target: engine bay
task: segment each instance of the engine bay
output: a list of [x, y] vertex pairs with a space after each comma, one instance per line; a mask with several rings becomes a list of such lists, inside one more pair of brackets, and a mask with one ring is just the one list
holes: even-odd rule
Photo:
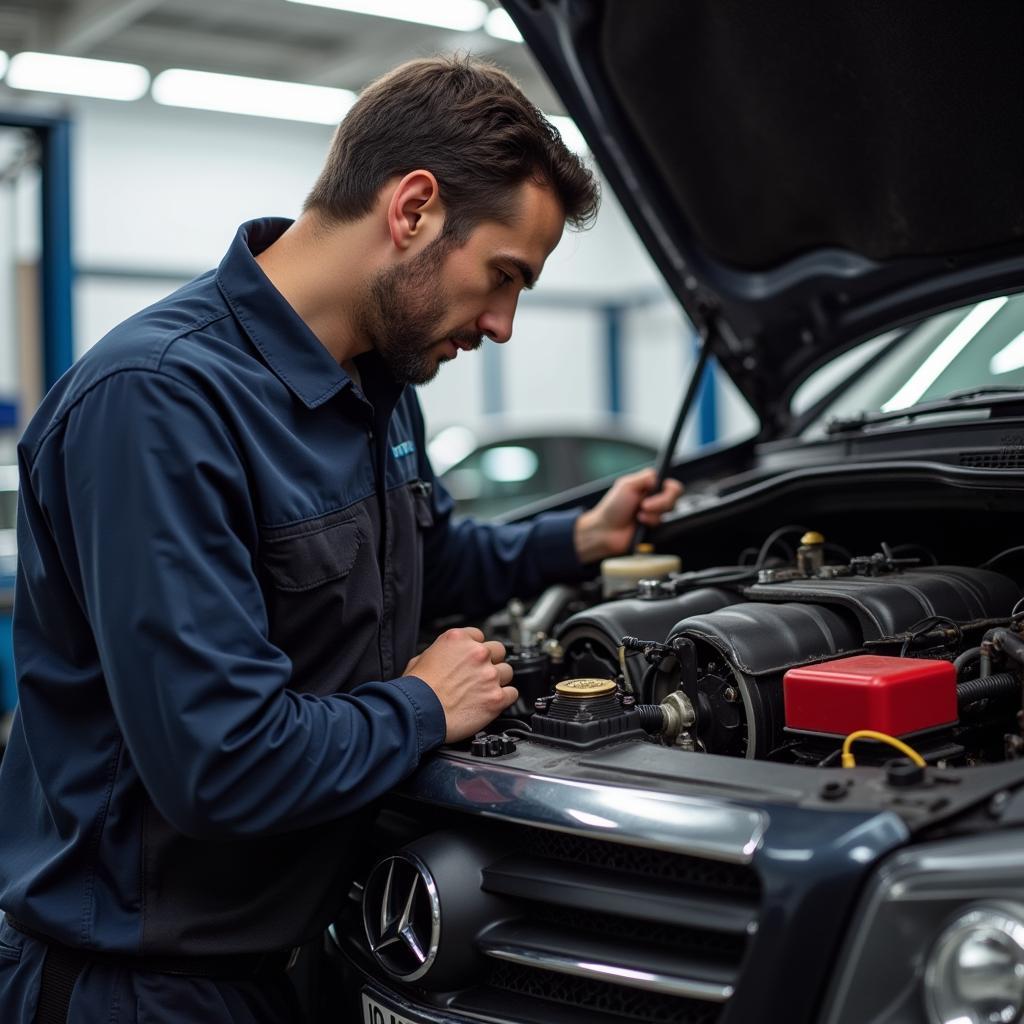
[[600, 578], [579, 587], [553, 586], [528, 608], [517, 602], [487, 622], [486, 633], [505, 642], [519, 697], [509, 714], [473, 742], [473, 754], [497, 757], [523, 739], [583, 751], [632, 738], [683, 751], [810, 766], [886, 765], [912, 779], [917, 766], [966, 767], [1017, 759], [1024, 749], [1024, 616], [1021, 583], [1004, 570], [1021, 570], [1023, 547], [1009, 547], [979, 565], [940, 564], [934, 551], [919, 543], [879, 544], [880, 549], [863, 555], [799, 524], [775, 529], [756, 547], [737, 553], [735, 564], [682, 572], [678, 557], [645, 551], [604, 562]]

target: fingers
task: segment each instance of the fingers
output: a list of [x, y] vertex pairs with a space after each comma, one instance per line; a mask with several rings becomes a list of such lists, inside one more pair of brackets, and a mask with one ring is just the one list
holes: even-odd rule
[[684, 489], [681, 482], [673, 478], [666, 478], [660, 491], [656, 494], [647, 496], [642, 503], [644, 507], [662, 506], [667, 509], [672, 507], [681, 495]]
[[631, 492], [637, 497], [640, 510], [660, 513], [671, 509], [684, 490], [683, 483], [671, 477], [664, 480], [660, 490], [656, 493], [651, 493], [657, 485], [657, 474], [655, 469], [652, 467], [620, 478], [615, 484]]
[[497, 676], [499, 683], [502, 687], [507, 687], [512, 681], [514, 673], [512, 667], [503, 661], [502, 663], [496, 665]]
[[506, 709], [516, 702], [519, 696], [519, 692], [514, 686], [508, 685], [503, 688], [502, 693], [505, 700], [504, 709]]
[[650, 492], [657, 483], [657, 474], [653, 466], [649, 468], [625, 475], [615, 482], [620, 486], [630, 491], [638, 498]]
[[648, 496], [640, 503], [640, 514], [645, 515], [659, 517], [673, 508], [683, 492], [683, 486], [679, 481], [670, 478], [665, 480], [662, 489], [656, 494]]
[[634, 486], [641, 487], [645, 487], [649, 490], [655, 486], [657, 479], [657, 474], [656, 469], [652, 466], [628, 475], [624, 478], [631, 482]]
[[479, 628], [473, 627], [464, 627], [461, 631], [471, 639], [478, 642], [483, 642], [485, 638], [484, 634]]
[[501, 643], [493, 640], [484, 642], [484, 647], [488, 650], [491, 663], [498, 664], [504, 662], [506, 657], [506, 647]]

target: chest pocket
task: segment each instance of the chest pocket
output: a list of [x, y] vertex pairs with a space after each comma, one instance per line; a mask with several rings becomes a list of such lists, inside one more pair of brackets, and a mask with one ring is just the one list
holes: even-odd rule
[[310, 530], [296, 531], [292, 526], [282, 530], [265, 530], [262, 543], [264, 565], [277, 588], [287, 592], [302, 592], [347, 577], [355, 564], [362, 538], [358, 524], [353, 520], [345, 520], [326, 525], [317, 525], [322, 521], [316, 520]]
[[293, 668], [291, 689], [325, 695], [380, 677], [379, 628], [382, 605], [381, 583], [369, 519], [364, 509], [347, 510], [297, 524], [261, 528], [261, 571], [268, 614], [268, 639], [289, 657]]

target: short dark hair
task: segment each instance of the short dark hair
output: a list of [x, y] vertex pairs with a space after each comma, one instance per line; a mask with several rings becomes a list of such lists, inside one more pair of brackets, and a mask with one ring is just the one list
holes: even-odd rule
[[551, 188], [560, 201], [567, 222], [574, 228], [587, 228], [597, 214], [600, 193], [593, 173], [566, 146], [555, 128], [526, 97], [510, 76], [489, 62], [462, 55], [413, 60], [403, 64], [366, 87], [336, 131], [326, 163], [303, 207], [337, 221], [351, 221], [370, 212], [382, 187], [389, 179], [422, 167], [436, 176], [446, 214], [443, 235], [463, 241], [476, 225], [486, 220], [508, 220], [514, 212], [515, 189], [528, 179]]

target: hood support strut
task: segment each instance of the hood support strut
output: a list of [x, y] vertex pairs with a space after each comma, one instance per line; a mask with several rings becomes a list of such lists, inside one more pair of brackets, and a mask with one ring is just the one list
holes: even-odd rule
[[[670, 435], [659, 456], [657, 468], [657, 476], [654, 493], [659, 493], [669, 474], [676, 449], [680, 438], [694, 404], [710, 357], [713, 353], [714, 321], [711, 316], [701, 319], [699, 330], [701, 342], [693, 370]], [[647, 528], [641, 523], [634, 534], [633, 549], [646, 540]]]

